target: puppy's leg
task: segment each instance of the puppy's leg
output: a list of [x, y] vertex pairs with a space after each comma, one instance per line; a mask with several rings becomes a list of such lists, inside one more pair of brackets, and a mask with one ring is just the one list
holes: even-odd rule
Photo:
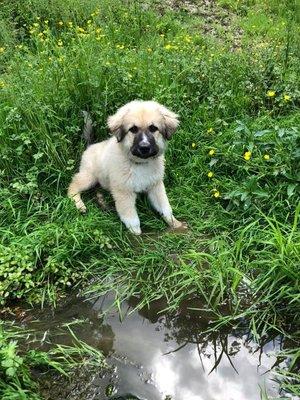
[[82, 201], [80, 193], [90, 188], [95, 185], [97, 181], [93, 175], [87, 172], [82, 171], [74, 175], [74, 176], [68, 189], [68, 196], [74, 200], [76, 206], [81, 212], [85, 213], [86, 211], [86, 207], [83, 201]]
[[112, 190], [112, 194], [114, 198], [117, 211], [121, 220], [129, 230], [133, 233], [137, 235], [141, 235], [140, 222], [136, 209], [135, 204], [137, 195], [136, 193], [117, 190]]
[[160, 213], [165, 221], [170, 227], [174, 228], [178, 228], [185, 227], [185, 223], [180, 222], [174, 217], [166, 192], [165, 187], [162, 181], [149, 190], [148, 195], [150, 201], [154, 209]]

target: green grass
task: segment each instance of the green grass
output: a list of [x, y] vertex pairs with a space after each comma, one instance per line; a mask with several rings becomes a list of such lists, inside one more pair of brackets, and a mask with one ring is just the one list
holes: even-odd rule
[[[86, 291], [92, 296], [111, 290], [115, 291], [117, 304], [131, 294], [140, 297], [140, 306], [163, 296], [168, 300], [168, 307], [174, 311], [186, 297], [202, 296], [216, 314], [216, 324], [233, 323], [245, 318], [258, 339], [274, 330], [283, 332], [294, 341], [294, 348], [299, 345], [297, 311], [300, 305], [299, 284], [300, 234], [297, 228], [299, 224], [300, 137], [299, 88], [299, 8], [294, 1], [219, 1], [214, 4], [213, 15], [208, 19], [200, 13], [191, 14], [181, 5], [173, 9], [150, 1], [146, 3], [97, 0], [82, 2], [78, 0], [66, 1], [27, 0], [13, 2], [3, 1], [0, 12], [0, 144], [1, 148], [0, 171], [0, 304], [21, 298], [37, 303], [56, 302], [67, 288], [85, 284], [93, 277], [96, 283]], [[145, 234], [137, 239], [127, 232], [114, 212], [102, 212], [96, 205], [93, 190], [83, 196], [88, 206], [88, 215], [80, 216], [66, 196], [66, 189], [78, 165], [85, 144], [81, 138], [82, 121], [81, 110], [88, 109], [96, 122], [97, 141], [108, 137], [106, 118], [121, 105], [136, 98], [157, 100], [180, 114], [181, 124], [168, 149], [165, 181], [169, 197], [177, 217], [188, 222], [190, 229], [184, 236], [167, 232], [164, 223], [152, 212], [144, 197], [139, 200], [138, 209]], [[221, 316], [218, 306], [225, 301], [230, 303], [231, 316]], [[249, 297], [245, 305], [245, 289]]]

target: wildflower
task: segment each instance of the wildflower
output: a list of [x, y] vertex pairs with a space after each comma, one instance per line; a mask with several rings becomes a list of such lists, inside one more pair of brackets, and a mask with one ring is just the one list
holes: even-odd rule
[[62, 48], [63, 44], [62, 40], [58, 40], [57, 44], [60, 48], [61, 46]]
[[152, 48], [148, 47], [150, 48], [147, 48], [147, 50], [149, 53], [153, 51]]
[[63, 21], [59, 21], [58, 24], [59, 26], [63, 26], [64, 22], [63, 24]]
[[4, 53], [5, 49], [5, 47], [0, 47], [0, 54]]
[[272, 90], [268, 90], [266, 96], [272, 98], [270, 97], [274, 97], [276, 94], [276, 92]]
[[251, 151], [247, 151], [243, 154], [245, 155], [243, 156], [246, 161], [250, 160], [252, 154]]
[[266, 154], [263, 156], [264, 160], [269, 160], [270, 159], [270, 155], [268, 154]]
[[212, 178], [214, 174], [212, 171], [209, 171], [207, 174], [208, 178]]
[[284, 101], [287, 102], [291, 100], [291, 96], [287, 95], [288, 94], [284, 94]]
[[215, 198], [219, 198], [220, 197], [220, 193], [217, 189], [213, 189], [213, 195]]
[[215, 150], [213, 149], [211, 149], [208, 154], [210, 155], [208, 156], [213, 156], [215, 154]]
[[172, 45], [170, 44], [168, 44], [163, 47], [167, 50], [168, 50], [172, 49]]
[[0, 80], [0, 89], [4, 87], [5, 87], [5, 82], [2, 80]]
[[193, 142], [191, 146], [193, 147], [191, 148], [195, 148], [196, 147], [196, 143]]
[[212, 133], [214, 131], [213, 128], [209, 128], [207, 131], [207, 133]]

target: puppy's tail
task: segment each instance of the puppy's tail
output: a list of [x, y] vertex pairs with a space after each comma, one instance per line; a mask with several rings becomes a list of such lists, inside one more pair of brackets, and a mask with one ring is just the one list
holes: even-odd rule
[[94, 128], [95, 124], [92, 120], [92, 118], [89, 112], [84, 110], [80, 112], [83, 116], [84, 120], [84, 124], [82, 134], [83, 139], [86, 141], [87, 145], [88, 146], [89, 146], [95, 142]]

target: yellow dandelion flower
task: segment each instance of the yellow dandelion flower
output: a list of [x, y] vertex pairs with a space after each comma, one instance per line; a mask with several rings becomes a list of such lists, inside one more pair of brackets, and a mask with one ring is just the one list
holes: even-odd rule
[[263, 156], [264, 160], [269, 160], [270, 159], [270, 155], [268, 154], [266, 154]]
[[218, 198], [219, 198], [221, 194], [220, 193], [217, 189], [214, 189], [213, 192], [213, 197]]
[[5, 47], [0, 47], [0, 54], [4, 53], [5, 49]]
[[274, 97], [276, 94], [276, 92], [272, 90], [268, 90], [266, 96], [272, 98], [270, 97]]
[[213, 156], [215, 154], [215, 150], [213, 149], [211, 149], [208, 154], [211, 156]]
[[252, 154], [251, 151], [247, 151], [243, 154], [245, 155], [243, 156], [245, 160], [248, 160], [246, 161], [250, 160]]
[[208, 178], [212, 178], [214, 175], [215, 174], [211, 171], [210, 170], [207, 174]]
[[191, 146], [193, 147], [191, 148], [195, 148], [196, 147], [196, 143], [193, 142]]
[[287, 102], [291, 100], [291, 96], [287, 95], [288, 94], [284, 94], [284, 101]]
[[57, 44], [60, 48], [61, 46], [62, 48], [63, 44], [62, 40], [58, 40]]
[[207, 131], [207, 133], [212, 133], [214, 131], [213, 128], [209, 128]]
[[63, 21], [59, 21], [58, 24], [59, 26], [63, 26], [64, 22], [63, 24]]

